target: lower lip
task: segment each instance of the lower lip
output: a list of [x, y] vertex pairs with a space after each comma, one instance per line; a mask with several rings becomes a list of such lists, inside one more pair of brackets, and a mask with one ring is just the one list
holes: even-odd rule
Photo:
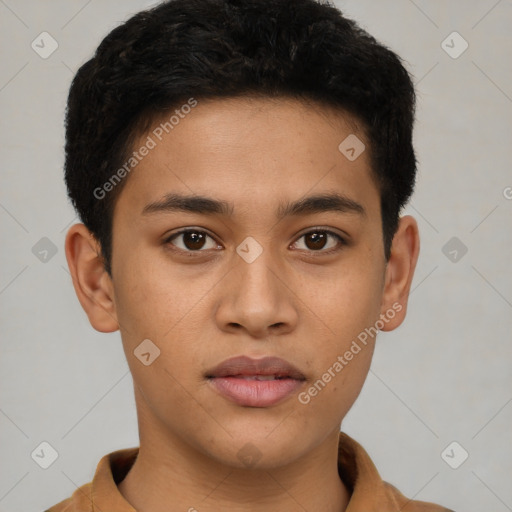
[[274, 405], [283, 400], [300, 388], [304, 381], [289, 378], [285, 379], [260, 381], [256, 380], [248, 380], [237, 377], [217, 377], [208, 379], [217, 391], [228, 399], [241, 406], [254, 407], [266, 407]]

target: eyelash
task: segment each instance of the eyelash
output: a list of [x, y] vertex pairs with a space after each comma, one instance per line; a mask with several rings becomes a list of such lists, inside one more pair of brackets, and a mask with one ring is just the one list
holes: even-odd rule
[[[319, 233], [326, 234], [335, 238], [338, 240], [338, 246], [327, 250], [305, 250], [310, 253], [331, 254], [340, 250], [343, 246], [347, 245], [347, 241], [340, 235], [328, 229], [317, 227], [319, 228], [312, 228], [311, 230], [300, 235], [295, 242], [308, 235], [315, 233]], [[215, 240], [212, 236], [205, 231], [198, 229], [193, 229], [187, 228], [172, 234], [164, 240], [164, 244], [168, 246], [173, 246], [172, 241], [173, 240], [181, 235], [188, 233], [196, 233], [203, 234]], [[179, 252], [186, 253], [191, 256], [195, 253], [199, 253], [208, 251], [203, 249], [197, 250], [185, 250], [174, 246], [172, 249]]]

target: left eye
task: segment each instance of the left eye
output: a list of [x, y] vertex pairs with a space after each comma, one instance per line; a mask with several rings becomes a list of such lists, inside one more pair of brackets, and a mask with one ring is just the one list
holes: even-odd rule
[[[331, 249], [336, 249], [337, 246], [344, 245], [345, 241], [341, 236], [333, 232], [326, 230], [322, 230], [318, 229], [304, 234], [297, 240], [305, 239], [305, 249], [317, 252], [330, 252]], [[329, 245], [329, 240], [331, 238], [331, 242]], [[332, 242], [334, 238], [335, 242]], [[296, 241], [294, 245], [298, 243]]]

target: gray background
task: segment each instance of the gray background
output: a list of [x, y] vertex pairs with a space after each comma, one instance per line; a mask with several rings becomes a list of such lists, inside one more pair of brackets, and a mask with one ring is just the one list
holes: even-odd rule
[[[423, 242], [406, 321], [398, 330], [380, 335], [371, 372], [360, 397], [342, 427], [365, 446], [383, 476], [412, 498], [438, 502], [458, 511], [512, 511], [512, 360], [512, 206], [511, 139], [512, 130], [511, 1], [350, 0], [337, 2], [338, 7], [402, 56], [416, 81], [419, 101], [415, 141], [420, 164], [417, 190], [406, 212], [417, 217]], [[2, 64], [0, 71], [0, 142], [2, 146], [0, 208], [2, 251], [0, 286], [2, 348], [0, 406], [1, 438], [0, 511], [40, 511], [70, 495], [78, 485], [90, 481], [99, 458], [111, 450], [138, 445], [132, 386], [118, 334], [101, 334], [92, 329], [74, 294], [63, 250], [66, 228], [77, 219], [67, 200], [62, 177], [65, 100], [72, 76], [111, 28], [154, 2], [138, 0], [121, 1], [77, 0], [70, 1], [0, 0], [0, 41]], [[58, 453], [58, 459], [45, 471], [30, 456], [43, 440], [51, 444]], [[60, 46], [44, 60], [30, 46], [42, 31], [48, 31]], [[470, 44], [458, 58], [450, 57], [440, 44], [455, 30]], [[56, 246], [41, 262], [33, 247], [46, 237]], [[464, 48], [457, 37], [446, 40], [452, 54]], [[470, 457], [455, 470], [445, 462], [459, 462], [465, 449]], [[459, 443], [447, 459], [440, 455], [453, 440]], [[442, 249], [454, 235], [458, 245]], [[462, 243], [468, 250], [462, 257]]]

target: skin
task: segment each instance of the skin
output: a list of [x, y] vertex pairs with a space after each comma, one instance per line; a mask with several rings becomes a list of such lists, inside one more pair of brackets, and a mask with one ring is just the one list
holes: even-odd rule
[[[106, 273], [98, 256], [100, 247], [82, 223], [72, 226], [67, 234], [66, 253], [76, 293], [94, 328], [102, 333], [119, 330], [133, 378], [140, 434], [140, 456], [118, 489], [137, 510], [155, 512], [197, 509], [203, 512], [223, 510], [242, 511], [344, 511], [350, 496], [336, 469], [339, 426], [360, 392], [369, 370], [375, 339], [370, 338], [367, 345], [306, 405], [297, 396], [317, 381], [350, 346], [353, 340], [398, 303], [403, 307], [381, 330], [393, 330], [402, 323], [419, 250], [418, 228], [414, 217], [403, 216], [393, 242], [390, 261], [384, 259], [379, 192], [371, 174], [368, 148], [352, 163], [337, 148], [349, 134], [355, 134], [370, 148], [355, 119], [339, 111], [290, 99], [234, 98], [201, 102], [132, 171], [114, 209], [112, 278]], [[300, 390], [280, 403], [267, 408], [240, 407], [215, 392], [205, 378], [205, 372], [228, 358], [240, 355], [282, 357], [298, 367], [308, 379]], [[160, 200], [166, 193], [197, 194], [233, 203], [232, 215], [209, 215], [178, 211], [141, 213], [147, 204]], [[278, 204], [333, 191], [361, 204], [366, 213], [327, 211], [275, 219]], [[145, 367], [133, 352], [143, 339], [149, 339], [162, 351], [152, 364]], [[264, 250], [252, 264], [242, 260], [235, 249], [250, 235]], [[255, 466], [248, 468], [236, 454], [250, 442], [261, 456]], [[205, 231], [212, 237], [197, 245], [184, 235], [165, 241], [182, 228]], [[344, 245], [330, 235], [323, 246], [311, 240], [315, 228], [327, 229], [347, 239]]]

